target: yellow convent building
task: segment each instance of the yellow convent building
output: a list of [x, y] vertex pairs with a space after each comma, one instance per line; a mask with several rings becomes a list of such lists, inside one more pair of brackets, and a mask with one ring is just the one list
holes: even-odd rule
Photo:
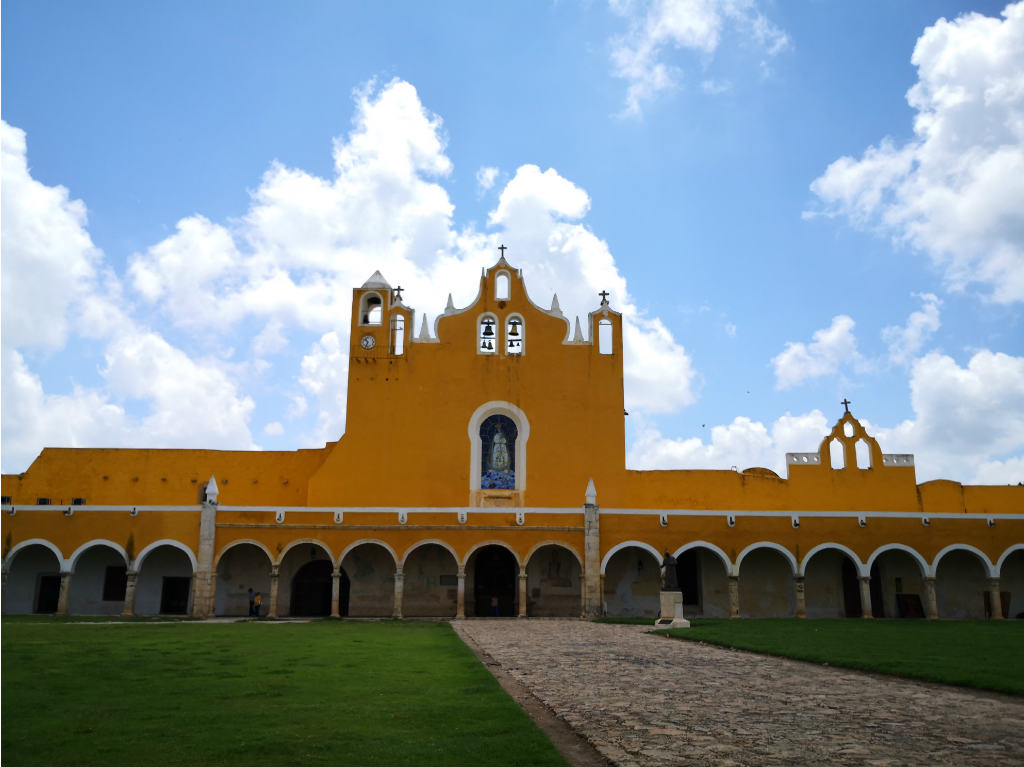
[[23, 474], [2, 476], [4, 613], [246, 615], [250, 590], [262, 593], [261, 614], [404, 617], [656, 615], [659, 608], [659, 567], [666, 552], [675, 556], [687, 616], [926, 617], [1009, 617], [1024, 614], [1024, 487], [967, 486], [944, 480], [917, 484], [912, 455], [887, 455], [847, 409], [812, 452], [788, 454], [786, 479], [767, 469], [635, 471], [625, 469], [622, 320], [604, 295], [584, 326], [529, 300], [521, 273], [502, 258], [482, 274], [477, 298], [462, 310], [452, 306], [414, 335], [413, 312], [378, 272], [353, 293], [347, 423], [344, 437], [319, 449], [292, 452], [46, 448]]

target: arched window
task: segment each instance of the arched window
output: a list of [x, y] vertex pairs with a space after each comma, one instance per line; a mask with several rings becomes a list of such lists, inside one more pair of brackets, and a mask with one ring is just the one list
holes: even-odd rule
[[495, 300], [502, 301], [507, 301], [510, 297], [510, 278], [507, 272], [498, 272], [495, 278]]
[[859, 439], [855, 444], [855, 451], [857, 467], [860, 469], [868, 469], [872, 468], [871, 457], [871, 450], [865, 439]]
[[611, 321], [607, 319], [602, 319], [599, 323], [598, 333], [599, 353], [603, 355], [611, 355], [613, 352], [613, 327]]
[[395, 314], [392, 319], [392, 350], [394, 355], [402, 355], [404, 351], [404, 339], [405, 321], [403, 316], [399, 314]]
[[524, 353], [525, 349], [525, 324], [521, 316], [517, 315], [510, 315], [506, 321], [506, 328], [505, 345], [506, 353], [510, 355], [519, 355]]
[[481, 489], [515, 489], [515, 471], [516, 441], [518, 437], [518, 428], [512, 419], [503, 415], [492, 415], [483, 422], [480, 428], [481, 452]]
[[500, 343], [500, 340], [497, 333], [497, 319], [492, 315], [485, 315], [480, 318], [478, 332], [478, 352], [482, 354], [496, 354]]
[[359, 316], [361, 325], [380, 325], [382, 321], [382, 300], [379, 294], [371, 292], [363, 295], [361, 299]]
[[830, 457], [830, 461], [832, 469], [845, 469], [845, 459], [844, 446], [840, 440], [836, 438], [829, 443]]

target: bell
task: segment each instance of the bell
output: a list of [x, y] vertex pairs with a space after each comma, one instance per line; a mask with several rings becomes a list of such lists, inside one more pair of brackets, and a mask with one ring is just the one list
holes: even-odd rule
[[486, 323], [482, 334], [484, 337], [494, 336], [493, 323]]
[[510, 324], [509, 336], [519, 336], [519, 331], [518, 329], [519, 325], [519, 321], [512, 321]]
[[493, 346], [492, 342], [488, 340], [488, 341], [485, 342], [487, 350], [493, 350]]

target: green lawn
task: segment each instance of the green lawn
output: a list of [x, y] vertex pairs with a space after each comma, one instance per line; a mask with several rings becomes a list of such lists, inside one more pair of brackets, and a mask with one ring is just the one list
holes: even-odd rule
[[691, 641], [699, 641], [793, 658], [938, 682], [1024, 695], [1024, 621], [832, 620], [761, 619], [756, 620], [694, 619], [690, 629], [677, 629], [660, 632]]
[[2, 634], [2, 764], [150, 765], [319, 764], [407, 765], [565, 764], [565, 760], [445, 623], [319, 621], [311, 623], [246, 622], [226, 624], [156, 624], [120, 623], [103, 625], [4, 618]]

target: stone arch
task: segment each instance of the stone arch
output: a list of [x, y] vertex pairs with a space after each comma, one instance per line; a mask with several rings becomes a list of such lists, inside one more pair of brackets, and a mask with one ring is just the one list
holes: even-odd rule
[[679, 547], [673, 555], [677, 561], [677, 576], [683, 595], [685, 614], [706, 617], [729, 617], [729, 582], [728, 577], [732, 570], [732, 564], [726, 552], [716, 545], [706, 541], [691, 541]]
[[95, 539], [82, 545], [69, 557], [68, 566], [71, 576], [68, 583], [67, 608], [69, 614], [90, 615], [119, 615], [123, 611], [127, 585], [128, 554], [120, 545], [107, 539]]
[[600, 570], [600, 575], [605, 575], [607, 566], [612, 556], [624, 549], [632, 547], [639, 548], [651, 554], [660, 565], [662, 558], [662, 553], [657, 550], [654, 546], [644, 542], [633, 540], [618, 543], [607, 551], [602, 560]]
[[273, 564], [280, 566], [289, 552], [297, 547], [305, 544], [309, 544], [320, 548], [327, 554], [327, 558], [334, 562], [334, 556], [327, 544], [315, 538], [302, 538], [293, 540], [286, 545], [281, 551], [277, 559]]
[[[785, 547], [770, 541], [761, 541], [748, 546], [738, 555], [735, 566], [735, 573], [739, 579], [740, 613], [743, 617], [791, 617], [795, 614], [796, 599], [794, 579], [798, 566], [795, 556]], [[780, 556], [784, 564], [780, 566], [779, 561]]]
[[295, 539], [282, 549], [276, 564], [278, 568], [278, 594], [277, 615], [330, 615], [332, 604], [332, 577], [335, 559], [329, 547], [323, 542], [314, 538]]
[[501, 340], [500, 332], [501, 328], [497, 315], [490, 312], [479, 314], [477, 321], [477, 329], [476, 350], [478, 355], [496, 355], [500, 352]]
[[514, 616], [520, 613], [518, 580], [523, 566], [517, 551], [505, 541], [493, 539], [476, 543], [467, 552], [462, 563], [465, 579], [465, 603], [469, 614], [480, 616], [493, 615], [493, 599], [498, 599], [497, 610], [499, 616]]
[[351, 543], [343, 549], [337, 561], [337, 567], [341, 565], [347, 555], [358, 547], [368, 544], [374, 544], [384, 549], [390, 554], [393, 563], [396, 568], [401, 563], [397, 554], [391, 545], [380, 539], [372, 538], [364, 538]]
[[263, 543], [253, 539], [237, 539], [228, 543], [219, 551], [214, 560], [214, 568], [216, 569], [224, 555], [228, 553], [232, 548], [242, 545], [251, 545], [260, 549], [267, 557], [270, 564], [275, 564], [273, 555], [268, 547]]
[[402, 614], [407, 617], [455, 617], [458, 603], [458, 575], [461, 569], [454, 549], [444, 541], [430, 539], [418, 542], [408, 549], [402, 559]]
[[931, 563], [932, 572], [937, 574], [940, 560], [949, 553], [958, 550], [968, 552], [976, 556], [981, 562], [986, 571], [986, 577], [998, 577], [998, 567], [992, 563], [986, 554], [976, 547], [966, 544], [950, 544], [938, 552]]
[[799, 566], [798, 577], [804, 578], [806, 616], [810, 618], [858, 618], [863, 616], [860, 578], [867, 577], [868, 571], [856, 553], [848, 547], [835, 542], [825, 542], [815, 546], [806, 553]]
[[66, 562], [60, 549], [54, 544], [46, 539], [38, 538], [32, 538], [14, 545], [3, 560], [3, 567], [6, 571], [10, 566], [18, 552], [28, 547], [37, 545], [42, 546], [52, 552], [56, 558], [60, 569], [66, 569]]
[[757, 549], [765, 548], [774, 550], [780, 553], [790, 565], [791, 569], [791, 575], [796, 575], [798, 571], [798, 564], [794, 555], [785, 547], [780, 544], [768, 541], [760, 541], [749, 545], [741, 551], [737, 558], [732, 575], [738, 576], [743, 559]]
[[272, 553], [263, 543], [252, 539], [237, 539], [225, 545], [215, 558], [214, 569], [215, 582], [214, 603], [214, 615], [248, 616], [250, 608], [250, 590], [261, 595], [263, 603], [261, 613], [265, 614], [269, 609], [269, 600], [271, 588], [271, 570], [274, 560]]
[[1003, 614], [1005, 618], [1024, 618], [1024, 544], [1015, 544], [1006, 549], [998, 559], [997, 568], [999, 575], [1000, 590], [1002, 594]]
[[878, 547], [869, 557], [865, 567], [870, 574], [870, 590], [873, 617], [924, 617], [927, 597], [927, 579], [933, 576], [934, 572], [922, 556], [912, 547], [899, 543], [891, 543]]
[[808, 563], [814, 555], [824, 550], [831, 549], [840, 551], [850, 558], [857, 568], [858, 575], [866, 578], [869, 574], [867, 565], [861, 561], [858, 555], [851, 549], [845, 545], [834, 542], [825, 542], [815, 546], [807, 552], [801, 561], [797, 570], [797, 575], [803, 578], [806, 574], [806, 568]]
[[360, 299], [359, 318], [359, 326], [375, 326], [382, 324], [383, 308], [383, 302], [381, 294], [375, 291], [368, 291], [362, 295]]
[[[349, 587], [346, 612], [343, 604], [339, 604], [339, 612], [354, 617], [389, 617], [393, 615], [395, 573], [398, 566], [398, 557], [390, 545], [379, 539], [362, 539], [345, 547], [336, 566], [347, 576]], [[339, 602], [344, 601], [344, 596], [339, 583]]]
[[94, 539], [78, 547], [75, 551], [68, 559], [67, 569], [74, 573], [78, 560], [85, 551], [95, 546], [105, 546], [117, 552], [123, 560], [126, 566], [129, 564], [129, 558], [125, 549], [121, 545], [107, 539]]
[[460, 560], [453, 547], [449, 544], [439, 539], [425, 539], [415, 543], [406, 550], [401, 559], [401, 565], [404, 571], [405, 566], [410, 556], [418, 549], [424, 546], [433, 544], [441, 547], [448, 551], [458, 566], [461, 566]]
[[572, 547], [561, 541], [550, 540], [535, 545], [525, 558], [527, 615], [540, 617], [579, 616], [582, 610], [583, 564], [579, 555]]
[[913, 548], [904, 544], [896, 543], [891, 543], [879, 547], [869, 556], [868, 560], [865, 564], [865, 569], [869, 570], [875, 563], [879, 556], [888, 551], [901, 551], [910, 555], [918, 564], [920, 568], [922, 577], [928, 577], [933, 576], [934, 572], [923, 557]]
[[134, 613], [140, 615], [173, 614], [189, 614], [192, 598], [192, 580], [197, 568], [196, 558], [189, 547], [173, 539], [163, 539], [152, 542], [142, 549], [132, 566], [137, 572]]
[[[603, 610], [605, 614], [612, 616], [644, 616], [654, 618], [660, 613], [661, 568], [662, 554], [652, 545], [638, 541], [627, 541], [616, 545], [606, 553], [601, 565]], [[627, 556], [632, 551], [635, 555]]]
[[521, 355], [525, 353], [525, 320], [521, 314], [517, 313], [512, 313], [505, 318], [505, 333], [503, 341], [503, 347], [505, 355]]
[[511, 554], [515, 561], [517, 568], [521, 569], [523, 565], [518, 553], [512, 546], [504, 541], [496, 539], [489, 539], [475, 544], [468, 550], [460, 564], [463, 568], [467, 566], [472, 555], [480, 549], [487, 546], [498, 546], [504, 548]]
[[66, 571], [66, 563], [58, 547], [46, 539], [34, 538], [19, 543], [10, 550], [3, 561], [4, 581], [2, 609], [5, 614], [52, 613], [57, 611], [62, 571]]
[[470, 459], [470, 491], [479, 491], [481, 487], [482, 443], [480, 436], [481, 427], [486, 419], [494, 415], [502, 415], [512, 420], [516, 426], [518, 432], [515, 445], [514, 463], [515, 469], [515, 490], [522, 491], [526, 486], [527, 464], [527, 444], [530, 434], [530, 423], [525, 413], [517, 406], [509, 402], [493, 400], [480, 405], [470, 417], [467, 427], [467, 433], [471, 444]]
[[958, 618], [985, 619], [990, 609], [988, 602], [989, 598], [988, 579], [995, 576], [996, 570], [986, 555], [977, 548], [964, 544], [953, 544], [943, 548], [934, 558], [932, 565], [935, 576], [934, 586], [938, 616], [944, 618]]

